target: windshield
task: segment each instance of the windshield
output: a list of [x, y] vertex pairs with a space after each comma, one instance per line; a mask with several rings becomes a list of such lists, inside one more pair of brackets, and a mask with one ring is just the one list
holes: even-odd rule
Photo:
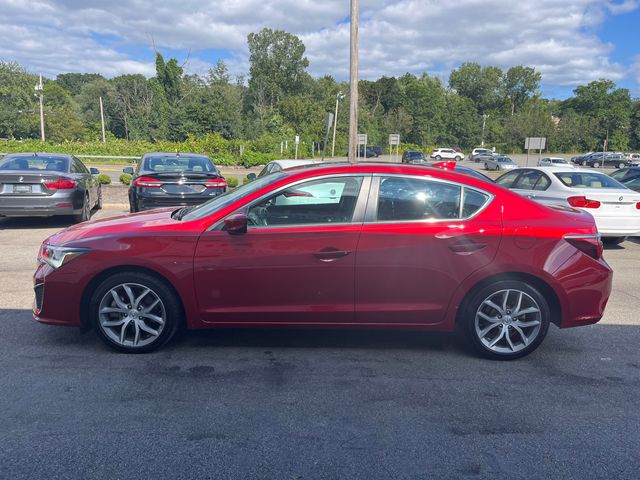
[[513, 163], [511, 159], [507, 157], [498, 157], [497, 160], [498, 162], [505, 163]]
[[229, 205], [237, 200], [258, 190], [287, 176], [282, 172], [277, 172], [257, 179], [233, 190], [227, 192], [212, 199], [205, 203], [198, 206], [184, 215], [182, 219], [186, 221], [200, 219], [210, 215], [215, 212]]
[[9, 156], [0, 161], [0, 170], [6, 170], [41, 171], [47, 171], [68, 172], [68, 158], [56, 156], [10, 157]]
[[562, 164], [567, 164], [568, 162], [566, 160], [562, 159], [551, 159], [552, 164], [553, 163]]
[[607, 188], [626, 189], [626, 187], [614, 179], [604, 174], [588, 172], [559, 172], [554, 174], [565, 186], [575, 188]]
[[145, 158], [142, 167], [142, 171], [157, 173], [209, 173], [216, 174], [217, 170], [210, 159], [205, 157], [171, 156], [150, 156]]

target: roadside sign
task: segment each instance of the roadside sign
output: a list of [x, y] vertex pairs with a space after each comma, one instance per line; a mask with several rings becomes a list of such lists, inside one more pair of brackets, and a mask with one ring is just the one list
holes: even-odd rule
[[527, 137], [525, 140], [525, 150], [542, 150], [546, 148], [546, 137]]
[[391, 145], [396, 146], [400, 144], [400, 135], [398, 134], [390, 134], [389, 137], [389, 145]]
[[295, 145], [298, 145], [300, 143], [300, 139], [299, 135], [296, 135], [295, 138]]
[[368, 138], [367, 139], [367, 134], [358, 134], [358, 145], [365, 145], [369, 142], [367, 142]]

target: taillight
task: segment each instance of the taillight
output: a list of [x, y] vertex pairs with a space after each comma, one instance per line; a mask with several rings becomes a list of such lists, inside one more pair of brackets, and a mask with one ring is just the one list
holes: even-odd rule
[[595, 209], [600, 207], [601, 202], [594, 200], [589, 199], [584, 196], [574, 196], [567, 198], [568, 203], [573, 207], [586, 208], [591, 208]]
[[62, 178], [54, 181], [43, 182], [44, 186], [49, 189], [56, 190], [67, 189], [71, 189], [75, 188], [75, 182], [72, 180]]
[[636, 209], [640, 210], [640, 202], [637, 202], [636, 205]]
[[595, 259], [599, 259], [602, 255], [603, 251], [603, 243], [599, 234], [586, 234], [584, 235], [566, 235], [564, 239], [579, 250], [585, 253]]
[[150, 177], [146, 177], [138, 177], [133, 183], [133, 185], [138, 187], [153, 188], [158, 188], [162, 186], [162, 182], [157, 179]]
[[205, 184], [206, 188], [223, 188], [227, 187], [227, 183], [225, 179], [223, 178], [214, 178], [216, 179], [211, 179], [206, 181]]

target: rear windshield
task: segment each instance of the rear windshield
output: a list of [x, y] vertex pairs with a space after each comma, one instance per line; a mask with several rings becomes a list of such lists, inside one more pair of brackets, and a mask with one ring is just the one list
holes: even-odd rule
[[498, 157], [495, 159], [499, 162], [504, 163], [513, 163], [511, 158], [507, 157]]
[[210, 159], [201, 157], [176, 156], [169, 157], [155, 156], [145, 157], [142, 170], [148, 172], [160, 173], [169, 172], [176, 172], [180, 173], [184, 172], [201, 173], [217, 173], [217, 170]]
[[566, 160], [562, 159], [551, 159], [551, 162], [554, 163], [563, 164], [567, 164], [568, 162]]
[[626, 188], [625, 186], [605, 174], [588, 172], [558, 172], [554, 174], [565, 186], [575, 188]]
[[46, 171], [67, 172], [69, 164], [68, 158], [64, 157], [48, 156], [36, 156], [32, 157], [6, 157], [0, 161], [0, 170], [6, 170], [39, 171]]

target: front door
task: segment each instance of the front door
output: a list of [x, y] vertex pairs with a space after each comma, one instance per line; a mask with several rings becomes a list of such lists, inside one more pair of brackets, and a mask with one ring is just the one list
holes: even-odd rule
[[222, 229], [215, 229], [205, 232], [199, 240], [194, 261], [195, 284], [199, 307], [204, 321], [222, 324], [247, 323], [304, 323], [309, 324], [352, 323], [354, 319], [354, 282], [355, 254], [361, 229], [370, 177], [346, 175], [305, 181], [270, 194], [244, 209], [250, 221], [247, 233], [242, 235], [231, 235]]

